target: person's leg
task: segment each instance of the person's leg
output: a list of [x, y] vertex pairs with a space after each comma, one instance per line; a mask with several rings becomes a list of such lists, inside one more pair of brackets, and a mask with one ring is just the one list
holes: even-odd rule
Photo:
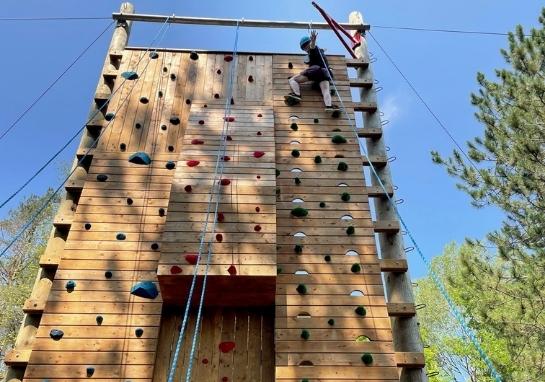
[[289, 78], [289, 84], [292, 91], [292, 92], [298, 96], [301, 96], [300, 87], [300, 83], [308, 82], [309, 80], [306, 76], [302, 74], [297, 75]]
[[324, 103], [326, 107], [330, 107], [332, 106], [332, 102], [330, 90], [330, 85], [328, 80], [324, 80], [319, 83], [323, 98]]

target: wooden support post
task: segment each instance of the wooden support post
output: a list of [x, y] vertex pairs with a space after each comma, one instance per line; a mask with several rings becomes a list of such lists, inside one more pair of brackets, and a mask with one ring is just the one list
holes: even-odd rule
[[[397, 312], [396, 317], [391, 317], [394, 344], [395, 352], [404, 352], [423, 353], [423, 348], [418, 329], [417, 318], [408, 307], [414, 307], [414, 299], [409, 272], [386, 272], [385, 277], [385, 286], [390, 310]], [[406, 261], [406, 257], [401, 233], [379, 233], [378, 237], [382, 260], [401, 260]], [[377, 221], [390, 221], [398, 219], [394, 209], [389, 200], [385, 198], [373, 198]], [[424, 368], [411, 368], [401, 364], [400, 382], [424, 382], [428, 381]], [[366, 138], [367, 151], [370, 158], [377, 157], [386, 157], [386, 149], [382, 135], [376, 139]], [[374, 166], [379, 178], [388, 189], [393, 187], [391, 179], [390, 169], [387, 162], [382, 166]], [[364, 129], [381, 129], [380, 113], [364, 113]], [[363, 65], [357, 68], [357, 78], [364, 82], [373, 83], [372, 67]], [[361, 87], [360, 94], [362, 103], [376, 103], [376, 93], [374, 87], [369, 88]], [[369, 62], [369, 55], [365, 38], [362, 38], [362, 44], [354, 50], [359, 59], [364, 62]], [[363, 18], [360, 12], [352, 12], [349, 17], [349, 23], [358, 25], [363, 24]], [[371, 180], [373, 186], [379, 186], [379, 182], [374, 175]], [[400, 314], [406, 308], [408, 309], [405, 315]]]

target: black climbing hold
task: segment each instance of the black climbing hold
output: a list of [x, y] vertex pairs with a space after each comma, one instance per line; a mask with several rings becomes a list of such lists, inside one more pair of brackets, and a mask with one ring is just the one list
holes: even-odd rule
[[170, 146], [172, 145], [168, 146], [168, 150], [169, 152], [173, 152], [174, 150], [174, 146]]
[[87, 367], [86, 370], [86, 376], [90, 378], [91, 377], [92, 377], [95, 371], [94, 367]]
[[355, 232], [355, 228], [353, 226], [349, 226], [346, 230], [347, 235], [349, 235], [349, 236], [354, 234]]
[[90, 230], [92, 225], [89, 223], [85, 223], [84, 226], [85, 230]]
[[136, 327], [135, 332], [136, 337], [140, 338], [143, 335], [144, 331], [142, 328], [137, 328]]
[[366, 365], [369, 365], [373, 363], [373, 358], [371, 354], [369, 353], [364, 353], [361, 357], [362, 362]]
[[344, 155], [340, 154], [336, 154], [335, 157], [336, 158], [344, 158]]
[[132, 198], [128, 198], [127, 197], [126, 202], [128, 205], [132, 205], [133, 204], [133, 200]]
[[121, 77], [125, 78], [127, 80], [135, 80], [139, 78], [139, 76], [136, 72], [132, 71], [126, 71], [122, 73], [121, 72]]
[[330, 94], [331, 96], [335, 96], [336, 94], [336, 93], [335, 89], [330, 89]]
[[291, 69], [293, 69], [293, 65], [290, 61], [288, 64], [288, 68]]
[[121, 143], [120, 145], [120, 149], [121, 151], [125, 151], [126, 149], [126, 145], [125, 143]]
[[165, 72], [168, 72], [168, 68], [167, 67], [163, 67], [162, 71], [163, 69], [163, 72], [167, 73]]
[[72, 291], [74, 290], [76, 286], [76, 282], [72, 280], [70, 280], [66, 282], [65, 287], [67, 291]]
[[314, 161], [317, 165], [318, 164], [322, 163], [322, 159], [321, 156], [317, 155], [318, 156], [315, 156]]
[[340, 162], [338, 165], [337, 169], [340, 171], [347, 171], [348, 167], [348, 165], [344, 162]]
[[292, 149], [291, 155], [296, 158], [297, 158], [301, 155], [300, 154], [299, 150], [295, 149], [293, 151]]
[[124, 233], [120, 232], [116, 234], [116, 239], [119, 240], [124, 240], [126, 239], [126, 235]]
[[165, 131], [166, 129], [167, 131], [167, 126], [163, 124], [162, 126], [161, 124], [161, 130]]
[[189, 105], [191, 104], [191, 100], [190, 99], [186, 99], [185, 102], [188, 106]]
[[303, 284], [299, 284], [296, 289], [296, 291], [300, 294], [305, 294], [307, 293], [307, 289], [305, 285]]
[[58, 329], [52, 329], [50, 332], [50, 336], [53, 340], [58, 341], [63, 337], [64, 333], [62, 330]]
[[253, 61], [254, 57], [253, 59], [253, 56], [249, 56], [248, 60], [249, 58], [249, 61]]
[[171, 124], [176, 125], [180, 124], [180, 120], [179, 117], [173, 116], [169, 119], [169, 120]]
[[355, 273], [359, 273], [361, 270], [361, 268], [360, 264], [356, 263], [351, 266], [351, 272]]
[[277, 274], [281, 274], [282, 272], [282, 268], [281, 267], [277, 267]]
[[101, 182], [105, 182], [108, 178], [108, 176], [104, 174], [98, 174], [96, 178], [97, 180], [97, 181]]
[[320, 202], [319, 205], [320, 208], [325, 208], [326, 207], [326, 203], [324, 202]]
[[136, 123], [135, 126], [136, 129], [140, 129], [142, 127], [140, 123]]
[[366, 310], [364, 306], [359, 306], [355, 309], [355, 313], [360, 316], [365, 316], [366, 314]]
[[300, 178], [296, 177], [295, 176], [294, 181], [296, 185], [300, 185], [301, 183], [301, 182]]
[[280, 170], [276, 169], [276, 176], [277, 178], [280, 174]]
[[135, 284], [131, 289], [131, 294], [140, 297], [144, 298], [153, 299], [157, 297], [159, 293], [155, 284], [151, 281], [142, 281]]
[[248, 78], [248, 82], [252, 83], [254, 80], [253, 76], [251, 74]]
[[158, 92], [158, 97], [161, 98], [163, 97], [163, 93], [160, 89]]
[[219, 75], [222, 73], [221, 69], [217, 69], [216, 73]]
[[158, 250], [159, 248], [159, 244], [157, 243], [152, 243], [151, 245], [151, 249], [154, 250]]
[[190, 54], [190, 59], [194, 60], [198, 60], [199, 56], [197, 52], [193, 51], [191, 51]]
[[104, 117], [106, 121], [110, 121], [114, 119], [115, 117], [115, 113], [111, 112], [107, 112], [109, 113], [106, 113]]
[[350, 194], [346, 192], [344, 192], [343, 194], [342, 192], [341, 199], [342, 201], [347, 202], [350, 200]]
[[106, 279], [111, 279], [113, 275], [112, 271], [105, 271], [105, 275], [104, 273]]
[[336, 135], [332, 137], [332, 142], [336, 144], [343, 144], [347, 142], [347, 141], [343, 136], [339, 135]]
[[314, 121], [315, 124], [318, 124], [319, 123], [319, 119], [317, 118], [315, 118]]
[[100, 325], [103, 323], [103, 317], [101, 315], [97, 315], [96, 318], [96, 322], [99, 326]]
[[176, 81], [176, 75], [173, 73], [170, 74], [170, 79], [174, 81], [175, 79]]
[[215, 99], [219, 99], [220, 97], [221, 96], [217, 93], [215, 93], [214, 96]]
[[165, 214], [165, 209], [163, 208], [159, 208], [158, 212], [159, 214], [159, 216], [163, 217]]
[[149, 57], [152, 59], [157, 59], [159, 56], [157, 52], [154, 51], [149, 53]]
[[336, 128], [331, 131], [333, 132], [341, 132], [341, 129], [340, 128]]
[[298, 244], [294, 246], [294, 249], [295, 253], [302, 253], [303, 251], [303, 246]]
[[305, 209], [301, 207], [296, 207], [291, 210], [291, 215], [292, 215], [296, 217], [304, 217], [308, 215], [308, 210]]
[[330, 255], [326, 255], [325, 254], [324, 259], [326, 262], [330, 262], [331, 261], [331, 257]]
[[173, 161], [168, 161], [165, 166], [167, 169], [171, 170], [175, 168], [175, 162]]
[[235, 104], [234, 98], [232, 97], [231, 96], [230, 104], [233, 105]]
[[298, 127], [297, 122], [296, 124], [295, 122], [291, 124], [290, 127], [293, 131], [297, 131], [298, 129]]
[[335, 322], [335, 320], [333, 319], [329, 319], [328, 321], [328, 325], [333, 326], [334, 326]]
[[150, 157], [147, 153], [143, 152], [136, 152], [129, 157], [128, 161], [131, 163], [141, 165], [147, 165], [151, 164], [151, 160], [152, 161]]
[[145, 104], [149, 103], [149, 99], [147, 97], [143, 96], [140, 98], [140, 102], [143, 104]]
[[304, 340], [308, 340], [310, 337], [310, 332], [308, 330], [304, 329], [303, 329], [301, 333], [301, 338]]

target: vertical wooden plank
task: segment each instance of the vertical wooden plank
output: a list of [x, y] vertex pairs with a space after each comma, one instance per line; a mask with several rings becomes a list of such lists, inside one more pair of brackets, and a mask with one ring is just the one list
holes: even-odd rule
[[[225, 309], [223, 313], [223, 322], [222, 329], [221, 342], [234, 341], [235, 323], [235, 314], [234, 310], [230, 309]], [[219, 358], [219, 374], [220, 378], [227, 377], [230, 381], [233, 380], [233, 366], [234, 362], [233, 355], [233, 351], [225, 353], [220, 353]]]
[[261, 363], [262, 353], [262, 344], [261, 321], [261, 313], [256, 310], [250, 310], [249, 315], [248, 344], [248, 366], [247, 381], [261, 381], [261, 371], [262, 367]]
[[160, 77], [161, 74], [160, 65], [156, 62], [153, 67], [147, 80], [146, 85], [143, 91], [142, 95], [148, 98], [149, 102], [145, 111], [143, 129], [141, 139], [138, 145], [138, 151], [144, 151], [150, 153], [154, 153], [153, 145], [154, 147], [160, 127], [157, 123], [157, 119], [154, 117], [156, 109], [163, 100], [158, 97], [157, 84], [164, 86], [164, 79]]
[[[186, 99], [192, 100], [192, 95], [188, 90], [188, 84], [194, 83], [195, 79], [195, 73], [188, 54], [182, 53], [176, 53], [176, 59], [178, 64], [177, 73], [178, 79], [169, 103], [169, 111], [166, 116], [166, 123], [168, 127], [168, 134], [166, 143], [165, 152], [168, 152], [168, 146], [175, 146], [174, 152], [179, 152], [176, 144], [178, 137], [182, 134], [183, 129], [187, 122], [188, 111], [191, 105], [186, 105], [185, 102]], [[169, 119], [171, 115], [176, 115], [176, 113], [182, 113], [178, 116], [181, 121], [179, 125], [174, 125], [170, 124]]]
[[248, 356], [249, 358], [248, 349], [248, 320], [249, 318], [247, 310], [243, 309], [238, 309], [236, 313], [235, 336], [234, 343], [235, 341], [234, 358], [234, 374], [233, 381], [248, 381], [247, 377], [248, 373]]
[[246, 66], [248, 59], [248, 55], [238, 55], [238, 62], [236, 76], [233, 80], [234, 82], [233, 86], [236, 82], [236, 92], [233, 92], [235, 100], [245, 100], [246, 96], [246, 85], [247, 81], [246, 74]]
[[261, 382], [273, 382], [275, 379], [275, 358], [274, 335], [274, 312], [271, 310], [265, 310], [262, 316], [262, 375]]
[[[225, 90], [223, 85], [224, 77], [228, 75], [224, 69], [224, 56], [221, 54], [215, 54], [215, 64], [211, 75], [213, 76], [214, 80], [213, 90], [212, 93], [215, 94], [219, 94], [221, 98], [227, 97], [226, 92], [226, 88]], [[219, 69], [221, 72], [219, 75], [217, 72]]]
[[210, 380], [213, 381], [221, 381], [221, 377], [219, 374], [219, 370], [220, 354], [219, 345], [221, 341], [223, 320], [223, 309], [220, 308], [216, 308], [211, 311], [211, 315], [213, 316], [213, 334], [212, 332], [213, 339], [212, 341], [213, 345], [213, 352], [211, 360], [212, 366], [211, 374], [212, 376]]
[[[253, 55], [248, 55], [246, 62], [246, 74], [244, 79], [246, 88], [245, 91], [245, 98], [248, 100], [257, 100], [256, 96], [258, 92], [257, 87], [258, 89], [257, 74], [257, 57]], [[250, 76], [252, 76], [253, 80], [252, 82], [248, 81]], [[249, 58], [252, 57], [252, 60]]]
[[273, 90], [272, 86], [273, 80], [273, 57], [271, 56], [266, 56], [266, 60], [264, 68], [264, 70], [266, 81], [264, 87], [264, 96], [263, 100], [267, 102], [272, 102], [272, 98]]

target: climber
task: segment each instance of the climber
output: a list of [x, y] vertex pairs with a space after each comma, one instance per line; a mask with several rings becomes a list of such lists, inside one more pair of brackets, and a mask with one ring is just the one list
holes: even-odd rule
[[308, 53], [308, 68], [299, 74], [289, 78], [289, 84], [292, 91], [289, 95], [285, 96], [287, 103], [298, 104], [301, 100], [300, 84], [311, 81], [318, 84], [323, 96], [323, 100], [327, 111], [335, 112], [339, 110], [338, 106], [332, 104], [329, 81], [332, 77], [330, 69], [324, 51], [316, 45], [317, 32], [312, 29], [310, 37], [304, 36], [300, 41], [300, 48]]

